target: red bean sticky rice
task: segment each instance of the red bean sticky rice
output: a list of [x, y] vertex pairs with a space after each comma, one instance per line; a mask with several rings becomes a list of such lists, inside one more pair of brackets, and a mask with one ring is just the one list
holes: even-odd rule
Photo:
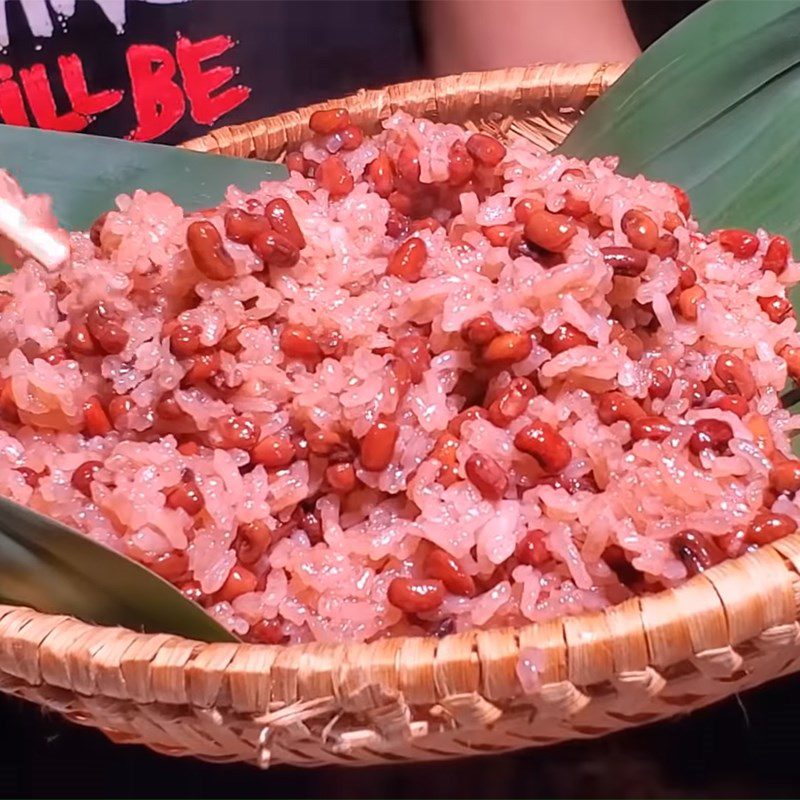
[[397, 113], [370, 139], [341, 110], [312, 116], [313, 139], [287, 158], [291, 176], [248, 195], [232, 187], [221, 207], [188, 214], [161, 193], [126, 196], [87, 233], [70, 234], [70, 262], [52, 272], [32, 259], [0, 280], [0, 491], [151, 567], [246, 640], [273, 643], [361, 640], [516, 625], [603, 608], [637, 594], [655, 592], [796, 530], [800, 465], [791, 455], [789, 435], [799, 424], [779, 402], [788, 378], [800, 378], [800, 342], [786, 291], [800, 276], [786, 240], [760, 231], [699, 232], [684, 192], [667, 184], [617, 175], [615, 158], [582, 161], [543, 154], [526, 141], [502, 144], [490, 136]]

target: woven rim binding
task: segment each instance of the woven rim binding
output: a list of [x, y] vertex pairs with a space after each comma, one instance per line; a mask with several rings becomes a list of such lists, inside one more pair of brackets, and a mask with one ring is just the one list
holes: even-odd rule
[[[220, 761], [247, 761], [264, 767], [271, 762], [356, 764], [462, 756], [600, 735], [698, 707], [800, 667], [800, 533], [736, 560], [725, 562], [671, 591], [635, 598], [600, 612], [512, 629], [467, 632], [444, 637], [383, 639], [371, 644], [271, 646], [199, 643], [167, 635], [147, 635], [90, 625], [65, 617], [0, 605], [0, 689], [59, 711], [74, 721], [103, 729], [116, 742], [141, 742], [161, 752]], [[530, 139], [546, 149], [562, 139], [581, 109], [621, 73], [621, 67], [605, 65], [554, 65], [476, 74], [389, 87], [216, 132], [186, 144], [192, 149], [275, 159], [308, 134], [305, 123], [316, 108], [345, 105], [358, 123], [372, 127], [398, 107], [434, 118]], [[516, 673], [521, 655], [534, 650], [541, 665], [539, 691], [526, 696]]]

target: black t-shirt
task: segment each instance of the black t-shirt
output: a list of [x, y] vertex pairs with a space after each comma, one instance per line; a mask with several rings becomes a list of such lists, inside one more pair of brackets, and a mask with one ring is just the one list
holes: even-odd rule
[[[421, 76], [423, 70], [414, 22], [414, 3], [407, 0], [0, 0], [0, 122], [174, 144], [202, 134], [214, 127], [248, 121], [297, 106], [345, 94], [365, 86], [378, 86]], [[701, 4], [703, 0], [625, 0], [637, 38], [645, 46]]]
[[421, 73], [410, 3], [393, 0], [5, 0], [0, 3], [0, 117], [6, 123], [171, 143], [201, 135], [214, 127], [256, 119], [272, 113], [346, 93], [366, 84], [376, 86], [417, 77]]

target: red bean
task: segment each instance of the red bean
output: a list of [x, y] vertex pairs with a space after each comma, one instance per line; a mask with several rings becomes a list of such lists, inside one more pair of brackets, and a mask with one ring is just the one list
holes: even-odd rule
[[180, 454], [187, 457], [193, 457], [199, 454], [200, 448], [196, 441], [188, 440], [178, 444], [177, 449]]
[[354, 189], [354, 179], [342, 160], [337, 156], [330, 156], [318, 165], [315, 176], [318, 183], [321, 187], [329, 192], [331, 198], [336, 199], [346, 196]]
[[102, 436], [108, 434], [112, 428], [111, 423], [99, 397], [95, 395], [89, 398], [85, 401], [83, 406], [84, 416], [84, 426], [88, 436]]
[[780, 323], [794, 316], [794, 311], [791, 303], [788, 299], [777, 296], [759, 297], [758, 302], [761, 308], [773, 323]]
[[243, 566], [237, 564], [230, 572], [223, 585], [215, 595], [216, 602], [230, 602], [243, 594], [256, 591], [258, 581], [256, 577], [250, 570]]
[[491, 136], [479, 133], [475, 133], [469, 137], [466, 143], [466, 148], [469, 155], [481, 164], [488, 167], [496, 167], [505, 157], [506, 153], [506, 149], [498, 140]]
[[58, 364], [68, 359], [68, 355], [67, 350], [63, 347], [58, 346], [42, 353], [39, 357], [43, 360], [52, 365]]
[[203, 509], [205, 504], [201, 493], [195, 481], [194, 476], [191, 470], [184, 470], [181, 482], [177, 485], [169, 490], [166, 496], [166, 507], [173, 509], [181, 509], [186, 512], [189, 516], [196, 516]]
[[489, 242], [494, 247], [508, 247], [511, 239], [516, 230], [510, 225], [495, 225], [482, 228], [482, 232]]
[[587, 200], [578, 196], [573, 191], [569, 190], [564, 194], [564, 205], [561, 212], [576, 219], [584, 218], [590, 211], [590, 206]]
[[610, 341], [616, 342], [625, 347], [628, 357], [634, 360], [639, 360], [644, 353], [644, 344], [641, 338], [631, 330], [624, 328], [619, 322], [613, 322]]
[[174, 396], [170, 394], [161, 398], [156, 407], [156, 414], [165, 421], [174, 421], [184, 416], [184, 413]]
[[427, 248], [423, 240], [413, 236], [399, 246], [389, 259], [386, 274], [397, 277], [410, 282], [420, 281], [422, 270], [428, 258]]
[[204, 595], [198, 581], [189, 581], [181, 587], [181, 593], [188, 599], [198, 604], [201, 604], [204, 597]]
[[187, 233], [187, 246], [193, 261], [198, 270], [211, 280], [224, 281], [232, 279], [236, 273], [234, 261], [224, 248], [220, 234], [212, 223], [207, 221], [195, 221], [188, 226]]
[[270, 435], [258, 442], [251, 452], [251, 463], [260, 464], [269, 469], [285, 468], [295, 460], [296, 452], [291, 440], [276, 435]]
[[71, 353], [76, 355], [91, 356], [98, 354], [98, 349], [86, 325], [81, 323], [76, 323], [71, 326], [66, 337], [66, 343]]
[[172, 352], [179, 358], [185, 358], [194, 355], [201, 347], [200, 337], [203, 330], [197, 325], [181, 324], [170, 333], [170, 347]]
[[351, 124], [349, 112], [343, 108], [335, 108], [318, 110], [311, 115], [308, 124], [311, 130], [316, 134], [325, 136], [342, 130]]
[[289, 239], [300, 251], [306, 246], [303, 234], [291, 208], [286, 200], [282, 198], [276, 198], [267, 203], [265, 210], [265, 216], [274, 231]]
[[341, 435], [334, 431], [330, 430], [317, 430], [306, 433], [306, 438], [309, 450], [316, 455], [329, 456], [336, 452], [347, 452], [347, 446]]
[[513, 379], [500, 395], [495, 398], [489, 406], [487, 414], [490, 421], [498, 427], [505, 427], [525, 412], [536, 393], [535, 386], [529, 379], [520, 377]]
[[627, 237], [632, 247], [644, 251], [653, 251], [658, 243], [658, 227], [651, 217], [639, 209], [631, 209], [626, 211], [621, 220], [621, 227], [623, 232]]
[[721, 354], [716, 361], [712, 373], [712, 378], [716, 386], [729, 394], [740, 394], [748, 401], [753, 398], [756, 392], [756, 385], [750, 370], [746, 363], [740, 357], [730, 354]]
[[408, 194], [398, 191], [394, 191], [388, 196], [388, 201], [391, 209], [397, 212], [404, 217], [408, 217], [412, 215], [415, 209], [415, 203], [413, 198]]
[[425, 573], [427, 577], [440, 580], [448, 592], [456, 595], [470, 597], [474, 595], [476, 590], [474, 579], [464, 571], [455, 558], [442, 549], [436, 548], [431, 551], [425, 560]]
[[300, 151], [294, 151], [286, 155], [286, 164], [287, 168], [290, 172], [297, 172], [303, 175], [305, 175], [307, 168], [306, 160]]
[[28, 486], [32, 488], [37, 488], [39, 484], [40, 478], [39, 474], [31, 468], [22, 466], [14, 469], [21, 475]]
[[372, 186], [374, 191], [382, 198], [386, 198], [391, 194], [394, 189], [394, 168], [391, 160], [385, 152], [381, 152], [369, 165], [366, 172], [368, 179]]
[[718, 399], [711, 403], [709, 407], [716, 408], [734, 413], [741, 419], [748, 413], [749, 409], [747, 400], [741, 395], [735, 394], [731, 394]]
[[770, 487], [776, 492], [780, 494], [788, 493], [793, 494], [800, 491], [800, 461], [792, 459], [788, 459], [774, 465], [770, 472], [769, 477]]
[[408, 232], [410, 220], [407, 216], [401, 213], [394, 208], [390, 208], [387, 219], [386, 230], [387, 235], [395, 239], [401, 238]]
[[389, 421], [382, 421], [374, 424], [367, 432], [360, 444], [360, 453], [362, 466], [368, 471], [380, 471], [384, 469], [390, 464], [399, 434], [399, 429], [396, 423]]
[[612, 391], [606, 393], [599, 398], [598, 405], [598, 417], [604, 425], [610, 425], [623, 420], [631, 423], [646, 416], [644, 411], [637, 401], [622, 392]]
[[276, 645], [285, 644], [290, 638], [284, 633], [283, 624], [279, 617], [271, 620], [261, 620], [250, 627], [248, 635], [252, 640], [265, 645]]
[[553, 332], [542, 336], [542, 345], [554, 356], [578, 346], [585, 346], [590, 344], [590, 341], [586, 334], [579, 330], [569, 323], [563, 323], [556, 328]]
[[412, 222], [409, 228], [409, 232], [412, 233], [427, 230], [432, 232], [437, 230], [443, 226], [434, 218], [430, 217], [426, 217]]
[[672, 212], [665, 212], [664, 216], [663, 227], [671, 233], [683, 225], [683, 222], [679, 216]]
[[10, 378], [0, 382], [0, 416], [8, 422], [15, 423], [19, 423], [19, 415], [13, 390], [12, 382]]
[[770, 242], [762, 262], [762, 269], [780, 274], [786, 269], [791, 251], [791, 246], [786, 238], [779, 236], [775, 236]]
[[698, 315], [698, 304], [706, 298], [706, 294], [702, 287], [695, 285], [680, 292], [677, 302], [677, 307], [679, 312], [684, 319], [691, 321], [696, 320]]
[[500, 334], [485, 346], [482, 355], [484, 361], [490, 364], [515, 363], [525, 360], [532, 351], [532, 343], [530, 333], [508, 332]]
[[80, 492], [90, 499], [92, 498], [91, 489], [91, 485], [98, 471], [103, 468], [103, 463], [96, 460], [90, 460], [77, 467], [73, 473], [71, 479], [71, 485]]
[[183, 378], [182, 383], [185, 386], [197, 386], [208, 380], [214, 376], [219, 372], [221, 365], [220, 355], [217, 350], [209, 349], [204, 349], [191, 356], [185, 363], [189, 366]]
[[765, 545], [794, 533], [797, 529], [797, 524], [793, 518], [787, 515], [764, 510], [758, 513], [749, 527], [746, 534], [746, 540], [759, 545]]
[[687, 220], [691, 214], [691, 204], [688, 195], [679, 187], [672, 185], [671, 187], [680, 211]]
[[677, 264], [679, 271], [679, 284], [680, 289], [687, 289], [697, 284], [697, 275], [694, 269], [683, 263], [679, 263]]
[[279, 340], [280, 348], [287, 357], [312, 362], [319, 362], [323, 356], [321, 349], [312, 330], [304, 325], [294, 324], [287, 324], [281, 332]]
[[256, 235], [250, 244], [252, 251], [261, 259], [265, 266], [283, 269], [288, 269], [296, 265], [300, 259], [300, 251], [295, 243], [285, 236], [275, 231], [268, 230]]
[[248, 565], [257, 561], [265, 552], [271, 541], [272, 531], [264, 520], [256, 520], [238, 526], [236, 538], [234, 545], [239, 561], [243, 564]]
[[521, 198], [514, 206], [514, 215], [517, 222], [525, 223], [534, 211], [545, 210], [545, 202], [543, 197], [539, 194], [528, 197]]
[[238, 208], [228, 210], [224, 217], [226, 236], [234, 242], [250, 244], [257, 235], [269, 230], [269, 223], [263, 215], [257, 215]]
[[448, 183], [452, 186], [462, 186], [472, 177], [474, 169], [474, 160], [467, 150], [467, 146], [461, 141], [456, 141], [451, 145], [448, 156]]
[[534, 457], [545, 472], [553, 474], [563, 471], [569, 464], [572, 458], [572, 452], [569, 444], [550, 424], [541, 421], [537, 421], [517, 432], [513, 442], [517, 449]]
[[670, 542], [674, 554], [682, 561], [690, 576], [701, 573], [724, 560], [724, 555], [716, 543], [710, 538], [699, 532], [691, 530], [685, 530], [675, 535]]
[[356, 489], [360, 482], [356, 474], [353, 464], [349, 462], [343, 462], [328, 466], [325, 473], [328, 482], [333, 489], [339, 493], [346, 494]]
[[97, 247], [101, 247], [101, 234], [109, 212], [105, 212], [99, 216], [92, 224], [89, 231], [89, 236], [92, 243]]
[[545, 531], [536, 529], [528, 531], [525, 535], [518, 543], [515, 549], [515, 556], [518, 562], [524, 565], [536, 567], [541, 567], [551, 558], [550, 553], [545, 544], [546, 536]]
[[416, 144], [409, 140], [403, 146], [398, 155], [396, 167], [398, 175], [408, 184], [413, 186], [419, 184], [420, 175], [419, 150]]
[[253, 449], [258, 441], [261, 430], [259, 425], [247, 417], [236, 415], [231, 415], [218, 423], [218, 431], [223, 448], [237, 448], [249, 451]]
[[675, 258], [679, 251], [679, 241], [675, 236], [668, 234], [664, 234], [659, 237], [657, 242], [653, 251], [661, 260], [666, 259]]
[[423, 613], [433, 611], [440, 606], [444, 599], [444, 583], [440, 580], [419, 580], [397, 577], [389, 585], [387, 597], [390, 604], [407, 613]]
[[605, 264], [612, 268], [615, 275], [626, 277], [637, 277], [643, 273], [648, 263], [648, 253], [644, 250], [627, 247], [608, 246], [600, 249]]
[[228, 331], [219, 342], [219, 348], [224, 351], [233, 354], [240, 352], [243, 348], [243, 345], [239, 338], [241, 333], [246, 330], [259, 327], [259, 323], [253, 320], [245, 322]]
[[396, 341], [393, 349], [395, 354], [408, 364], [410, 379], [415, 384], [419, 384], [422, 380], [426, 371], [430, 368], [431, 360], [425, 339], [419, 335], [411, 334], [400, 338]]
[[364, 137], [363, 131], [357, 126], [353, 125], [349, 125], [337, 133], [337, 135], [341, 141], [341, 149], [344, 151], [354, 151], [363, 143]]
[[741, 260], [749, 259], [755, 255], [759, 246], [759, 241], [756, 235], [745, 230], [737, 229], [727, 229], [719, 232], [718, 237], [718, 241], [723, 250], [732, 253], [735, 258]]
[[447, 487], [462, 479], [457, 458], [459, 439], [448, 431], [439, 436], [430, 455], [442, 464], [437, 477], [438, 482]]
[[667, 438], [671, 431], [671, 424], [664, 416], [646, 416], [634, 420], [631, 424], [631, 433], [634, 441], [647, 440], [659, 442]]
[[577, 232], [577, 228], [573, 220], [566, 216], [549, 212], [545, 210], [534, 210], [529, 215], [525, 223], [525, 235], [529, 241], [541, 248], [553, 252], [564, 252]]
[[159, 556], [153, 563], [149, 564], [149, 569], [164, 579], [173, 583], [182, 582], [188, 579], [190, 575], [188, 555], [184, 552], [176, 551], [172, 551]]
[[468, 322], [462, 327], [461, 336], [468, 344], [478, 346], [483, 346], [487, 344], [500, 334], [500, 330], [492, 318], [490, 314], [484, 314]]
[[690, 381], [681, 396], [689, 400], [691, 407], [699, 407], [703, 405], [708, 395], [703, 383], [696, 381]]
[[468, 479], [478, 490], [484, 498], [490, 501], [496, 501], [502, 499], [508, 487], [508, 476], [505, 470], [491, 457], [478, 453], [473, 453], [468, 459], [465, 465], [465, 471]]
[[795, 380], [800, 382], [800, 347], [793, 347], [787, 345], [780, 350], [779, 355], [785, 360], [789, 376]]
[[129, 340], [129, 335], [122, 325], [120, 316], [115, 312], [111, 311], [102, 303], [98, 303], [89, 312], [87, 316], [87, 326], [90, 334], [95, 343], [105, 354], [119, 354], [124, 350]]
[[733, 431], [728, 423], [715, 419], [701, 419], [694, 422], [694, 432], [689, 441], [690, 450], [697, 456], [705, 450], [710, 449], [717, 453], [723, 453], [728, 448], [728, 443], [733, 436]]

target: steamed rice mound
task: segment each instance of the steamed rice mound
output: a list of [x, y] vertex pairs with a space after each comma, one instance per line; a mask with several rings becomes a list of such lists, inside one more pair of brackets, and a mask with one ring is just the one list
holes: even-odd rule
[[99, 220], [90, 233], [72, 233], [70, 264], [51, 273], [32, 259], [0, 281], [0, 491], [149, 566], [246, 639], [265, 642], [338, 641], [514, 625], [602, 608], [631, 596], [677, 585], [695, 573], [796, 530], [800, 465], [792, 459], [788, 434], [799, 425], [779, 401], [788, 378], [800, 374], [800, 343], [785, 289], [800, 277], [785, 240], [757, 231], [699, 232], [684, 194], [667, 184], [618, 176], [613, 158], [584, 163], [516, 142], [505, 148], [489, 137], [396, 113], [379, 136], [367, 139], [341, 114], [315, 120], [315, 138], [290, 157], [291, 177], [247, 195], [232, 187], [221, 207], [189, 215], [163, 195], [137, 192]]

